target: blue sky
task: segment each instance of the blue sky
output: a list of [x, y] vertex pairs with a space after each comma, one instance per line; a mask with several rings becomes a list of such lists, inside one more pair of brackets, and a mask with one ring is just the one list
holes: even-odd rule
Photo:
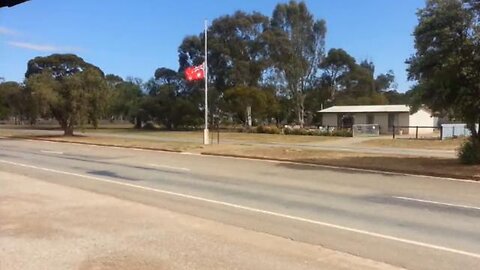
[[[145, 80], [152, 76], [156, 68], [164, 66], [174, 69], [178, 68], [177, 47], [186, 35], [197, 34], [202, 31], [204, 19], [212, 20], [219, 16], [232, 13], [237, 10], [257, 11], [270, 16], [277, 2], [287, 2], [278, 0], [229, 0], [177, 1], [157, 0], [143, 1], [121, 0], [32, 0], [24, 4], [11, 8], [0, 9], [0, 76], [8, 80], [23, 80], [27, 61], [37, 56], [61, 52], [73, 52], [101, 68], [107, 73], [113, 73], [123, 77], [130, 76], [139, 77]], [[386, 0], [307, 0], [307, 5], [315, 16], [326, 20], [328, 31], [326, 41], [327, 48], [342, 48], [359, 60], [368, 59], [375, 63], [377, 73], [386, 72], [390, 69], [394, 70], [400, 91], [408, 90], [412, 83], [407, 81], [404, 61], [413, 53], [413, 42], [412, 33], [417, 21], [415, 14], [416, 10], [424, 5], [424, 0], [406, 0], [402, 1]]]

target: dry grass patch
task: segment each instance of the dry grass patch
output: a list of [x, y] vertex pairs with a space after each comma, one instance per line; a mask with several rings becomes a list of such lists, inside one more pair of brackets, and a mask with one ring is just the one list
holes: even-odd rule
[[255, 158], [281, 160], [306, 163], [365, 169], [404, 173], [458, 178], [480, 180], [480, 165], [470, 166], [460, 164], [458, 160], [454, 159], [433, 158], [423, 157], [400, 157], [384, 155], [329, 151], [298, 149], [293, 149], [277, 147], [268, 148], [241, 146], [226, 148], [212, 148], [204, 152], [205, 154], [224, 155]]
[[457, 150], [461, 146], [465, 139], [449, 139], [445, 140], [425, 139], [390, 139], [384, 138], [386, 139], [374, 139], [361, 142], [360, 144], [365, 146], [380, 147], [404, 148], [419, 149], [444, 150]]
[[[245, 133], [233, 132], [224, 132], [220, 131], [220, 142], [225, 142], [256, 143], [310, 143], [348, 139], [349, 138], [322, 136], [310, 136], [290, 135], [272, 134]], [[116, 126], [109, 126], [96, 129], [87, 128], [83, 130], [78, 130], [74, 133], [82, 136], [83, 132], [93, 135], [96, 134], [106, 135], [111, 134], [116, 136], [124, 134], [128, 134], [130, 138], [138, 135], [138, 139], [145, 139], [151, 137], [152, 139], [159, 138], [166, 139], [170, 138], [197, 141], [203, 139], [203, 131], [158, 131], [140, 130], [132, 128], [127, 128], [123, 125]], [[0, 126], [0, 136], [13, 136], [17, 135], [22, 136], [38, 135], [42, 128], [43, 127], [21, 126]], [[215, 142], [217, 141], [217, 132], [212, 130], [210, 134]], [[57, 127], [44, 128], [49, 131], [56, 130], [60, 131]], [[34, 129], [35, 131], [29, 132], [29, 129]]]
[[42, 140], [60, 142], [71, 142], [76, 143], [97, 145], [110, 146], [114, 146], [130, 148], [138, 148], [155, 150], [170, 151], [175, 151], [175, 152], [199, 150], [203, 149], [203, 146], [198, 144], [193, 143], [171, 142], [162, 142], [150, 140], [142, 140], [123, 138], [98, 137], [84, 136], [65, 137], [63, 136], [26, 136], [18, 137], [15, 138], [24, 138]]
[[[113, 137], [78, 136], [71, 137], [55, 136], [23, 136], [14, 136], [11, 138], [24, 138], [63, 142], [70, 142], [121, 147], [142, 148], [155, 150], [176, 151], [184, 151], [214, 155], [221, 155], [251, 158], [280, 160], [305, 163], [375, 170], [446, 177], [480, 180], [480, 165], [469, 166], [460, 164], [457, 159], [451, 159], [420, 157], [401, 157], [389, 155], [369, 154], [364, 153], [344, 152], [327, 151], [311, 149], [302, 149], [287, 147], [278, 147], [254, 146], [246, 144], [225, 144], [204, 146], [198, 143], [172, 142], [166, 142], [150, 139], [137, 139]], [[414, 141], [414, 143], [419, 143], [419, 141]]]
[[[220, 141], [235, 141], [244, 142], [267, 143], [306, 143], [328, 141], [346, 139], [339, 137], [317, 136], [282, 135], [280, 134], [268, 134], [248, 133], [226, 132], [220, 132]], [[87, 132], [91, 133], [114, 134], [125, 134], [166, 138], [170, 137], [173, 138], [190, 139], [195, 140], [193, 139], [203, 138], [203, 131], [149, 131], [130, 129], [100, 129], [96, 130], [88, 130]], [[215, 142], [217, 139], [217, 132], [211, 131], [211, 135]]]

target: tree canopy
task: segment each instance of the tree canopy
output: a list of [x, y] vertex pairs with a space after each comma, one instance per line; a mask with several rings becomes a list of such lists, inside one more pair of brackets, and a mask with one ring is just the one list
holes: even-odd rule
[[[466, 122], [472, 133], [472, 142], [480, 153], [480, 138], [476, 126], [480, 121], [480, 5], [478, 0], [428, 0], [425, 7], [417, 12], [419, 22], [414, 32], [416, 53], [407, 61], [409, 78], [418, 82], [412, 92], [416, 106], [426, 105], [436, 112], [454, 117]], [[480, 163], [480, 154], [478, 160]]]
[[81, 126], [90, 121], [94, 126], [98, 125], [98, 119], [105, 115], [107, 102], [109, 95], [109, 88], [102, 71], [93, 65], [86, 62], [81, 58], [75, 55], [69, 54], [64, 55], [60, 54], [55, 54], [47, 57], [37, 57], [29, 61], [26, 76], [26, 90], [29, 94], [31, 113], [30, 117], [35, 117], [49, 115], [53, 116], [57, 120], [64, 131], [65, 135], [73, 135], [74, 128], [78, 125]]
[[305, 119], [305, 108], [304, 104], [307, 91], [313, 88], [320, 62], [323, 57], [324, 52], [326, 29], [326, 22], [323, 20], [316, 20], [309, 10], [304, 2], [299, 2], [291, 1], [287, 4], [278, 4], [273, 12], [271, 23], [271, 28], [267, 37], [270, 56], [275, 68], [280, 74], [279, 78], [283, 78], [285, 82], [284, 87], [294, 103], [297, 115], [298, 123], [303, 127]]
[[[320, 18], [315, 18], [304, 2], [291, 1], [276, 5], [270, 16], [256, 12], [237, 11], [214, 19], [208, 29], [209, 117], [222, 120], [225, 124], [246, 125], [247, 110], [250, 106], [254, 124], [286, 124], [319, 125], [318, 110], [333, 105], [406, 103], [409, 97], [397, 91], [393, 72], [377, 73], [374, 62], [355, 58], [342, 48], [333, 48], [325, 53], [326, 33], [326, 22]], [[204, 61], [204, 33], [192, 33], [183, 39], [178, 48], [178, 68], [160, 67], [152, 71], [152, 77], [144, 82], [135, 78], [123, 78], [114, 74], [105, 75], [101, 69], [74, 54], [55, 54], [44, 57], [36, 57], [28, 62], [24, 82], [15, 87], [15, 95], [0, 93], [0, 114], [4, 117], [30, 118], [32, 124], [40, 117], [57, 119], [67, 135], [73, 133], [73, 129], [88, 123], [96, 127], [99, 119], [128, 120], [140, 128], [151, 122], [168, 129], [194, 128], [201, 126], [204, 108], [203, 99], [204, 81], [187, 82], [184, 78], [184, 71], [187, 67], [201, 65]], [[0, 85], [10, 89], [9, 83], [0, 81]]]

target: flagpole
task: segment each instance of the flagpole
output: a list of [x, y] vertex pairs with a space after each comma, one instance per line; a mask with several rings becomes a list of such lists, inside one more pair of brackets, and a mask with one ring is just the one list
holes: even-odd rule
[[207, 29], [208, 31], [208, 22], [209, 21], [205, 20], [205, 33], [204, 31], [205, 38], [204, 36], [205, 42], [205, 58], [204, 65], [205, 95], [205, 119], [204, 136], [203, 141], [204, 145], [208, 145], [209, 143], [209, 139], [208, 118], [208, 41], [207, 43], [208, 34]]

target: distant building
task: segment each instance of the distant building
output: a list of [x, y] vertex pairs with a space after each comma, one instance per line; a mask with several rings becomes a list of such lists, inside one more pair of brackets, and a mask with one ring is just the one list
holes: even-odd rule
[[415, 126], [420, 126], [425, 128], [420, 128], [418, 132], [422, 134], [432, 133], [437, 125], [438, 119], [434, 117], [430, 111], [424, 108], [419, 109], [416, 113], [411, 114], [409, 105], [360, 105], [356, 106], [335, 106], [319, 111], [322, 116], [322, 126], [326, 126], [342, 128], [350, 128], [356, 124], [375, 124], [379, 125], [381, 134], [393, 133], [393, 126], [395, 126], [396, 133], [410, 134], [417, 131]]

